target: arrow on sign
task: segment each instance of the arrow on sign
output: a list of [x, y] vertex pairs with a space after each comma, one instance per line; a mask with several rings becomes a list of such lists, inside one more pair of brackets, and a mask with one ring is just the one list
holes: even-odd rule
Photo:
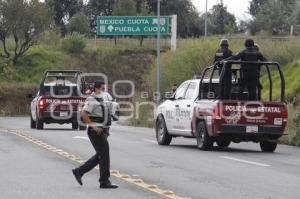
[[112, 32], [114, 28], [111, 24], [108, 28], [109, 31]]

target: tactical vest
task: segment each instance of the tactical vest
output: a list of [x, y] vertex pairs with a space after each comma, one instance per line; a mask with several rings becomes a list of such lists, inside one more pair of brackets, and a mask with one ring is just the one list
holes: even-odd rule
[[95, 100], [100, 103], [101, 108], [102, 112], [102, 117], [89, 116], [92, 122], [102, 124], [104, 126], [111, 126], [111, 114], [109, 108], [105, 107], [104, 104], [103, 100], [102, 98], [98, 98], [94, 97]]

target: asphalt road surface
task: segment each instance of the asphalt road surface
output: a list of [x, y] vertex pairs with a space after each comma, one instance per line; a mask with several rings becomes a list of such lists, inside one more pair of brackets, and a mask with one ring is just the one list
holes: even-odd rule
[[[39, 199], [62, 198], [66, 199], [73, 198], [100, 198], [111, 199], [134, 198], [138, 199], [149, 198], [163, 198], [224, 199], [274, 199], [300, 199], [300, 148], [287, 146], [279, 145], [275, 153], [262, 153], [258, 144], [252, 143], [231, 144], [228, 150], [215, 147], [214, 151], [206, 152], [197, 150], [194, 139], [175, 138], [169, 146], [160, 146], [156, 143], [153, 129], [113, 125], [111, 129], [110, 143], [111, 161], [111, 169], [120, 172], [123, 176], [113, 175], [111, 180], [121, 187], [116, 190], [107, 190], [99, 189], [98, 184], [99, 171], [95, 169], [83, 177], [84, 187], [78, 186], [70, 170], [80, 164], [59, 154], [69, 153], [85, 160], [95, 153], [84, 131], [71, 131], [71, 125], [46, 125], [44, 130], [29, 129], [29, 117], [16, 117], [12, 118], [0, 118], [0, 198], [6, 199], [23, 198]], [[44, 144], [62, 150], [59, 153], [40, 147]], [[132, 183], [132, 179], [141, 179], [143, 183]], [[30, 141], [27, 137], [37, 139], [38, 141]], [[147, 185], [157, 185], [152, 188]]]

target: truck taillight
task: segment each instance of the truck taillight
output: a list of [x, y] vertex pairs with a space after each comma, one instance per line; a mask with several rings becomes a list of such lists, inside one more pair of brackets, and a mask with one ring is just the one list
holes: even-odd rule
[[39, 109], [44, 109], [45, 107], [45, 100], [43, 99], [39, 99], [38, 101], [38, 105]]
[[216, 104], [216, 105], [213, 110], [213, 118], [217, 120], [220, 120], [221, 119], [220, 104]]
[[286, 122], [288, 119], [288, 109], [286, 107], [283, 109], [282, 116], [284, 121]]

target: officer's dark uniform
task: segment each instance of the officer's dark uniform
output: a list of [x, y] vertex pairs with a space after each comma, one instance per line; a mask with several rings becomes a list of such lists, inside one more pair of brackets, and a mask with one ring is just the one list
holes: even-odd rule
[[111, 104], [108, 102], [102, 102], [105, 97], [105, 93], [101, 93], [99, 96], [94, 93], [92, 93], [86, 100], [82, 111], [86, 111], [88, 113], [91, 120], [96, 126], [102, 128], [103, 130], [99, 135], [90, 127], [88, 127], [87, 132], [89, 138], [96, 152], [97, 153], [93, 156], [86, 162], [78, 168], [75, 169], [75, 174], [79, 175], [81, 180], [82, 176], [89, 171], [99, 164], [100, 169], [100, 180], [99, 178], [100, 185], [110, 183], [109, 179], [110, 175], [110, 163], [109, 144], [107, 138], [109, 134], [109, 127], [111, 124]]
[[229, 44], [228, 40], [224, 39], [222, 41], [221, 39], [220, 45], [220, 49], [217, 50], [214, 58], [214, 63], [218, 63], [219, 70], [220, 72], [218, 73], [220, 73], [222, 68], [223, 64], [217, 62], [219, 62], [223, 60], [232, 56], [232, 52], [229, 48]]
[[[257, 89], [258, 100], [261, 100], [261, 91], [263, 88], [263, 87], [260, 81], [259, 80], [258, 91]], [[259, 45], [255, 43], [254, 46], [255, 50], [259, 52], [260, 50]], [[261, 71], [261, 68], [260, 69]]]
[[220, 90], [220, 95], [224, 97], [224, 98], [228, 98], [230, 96], [226, 94], [229, 92], [225, 90], [225, 88], [230, 90], [231, 82], [231, 75], [232, 75], [230, 71], [225, 71], [222, 73], [223, 64], [219, 63], [221, 61], [232, 56], [232, 52], [229, 48], [229, 43], [227, 39], [223, 39], [220, 43], [220, 49], [218, 49], [215, 55], [214, 59], [214, 63], [217, 63], [219, 70], [220, 80], [222, 80], [221, 84], [224, 85], [222, 90]]
[[[240, 99], [242, 99], [243, 94], [245, 87], [247, 87], [249, 95], [249, 100], [258, 100], [257, 93], [258, 88], [259, 84], [260, 70], [260, 65], [258, 64], [242, 64], [241, 67], [241, 79], [239, 93]], [[255, 62], [260, 61], [267, 61], [261, 53], [254, 48], [254, 41], [250, 39], [247, 39], [245, 43], [246, 49], [235, 55], [224, 60], [232, 60], [251, 61]]]

